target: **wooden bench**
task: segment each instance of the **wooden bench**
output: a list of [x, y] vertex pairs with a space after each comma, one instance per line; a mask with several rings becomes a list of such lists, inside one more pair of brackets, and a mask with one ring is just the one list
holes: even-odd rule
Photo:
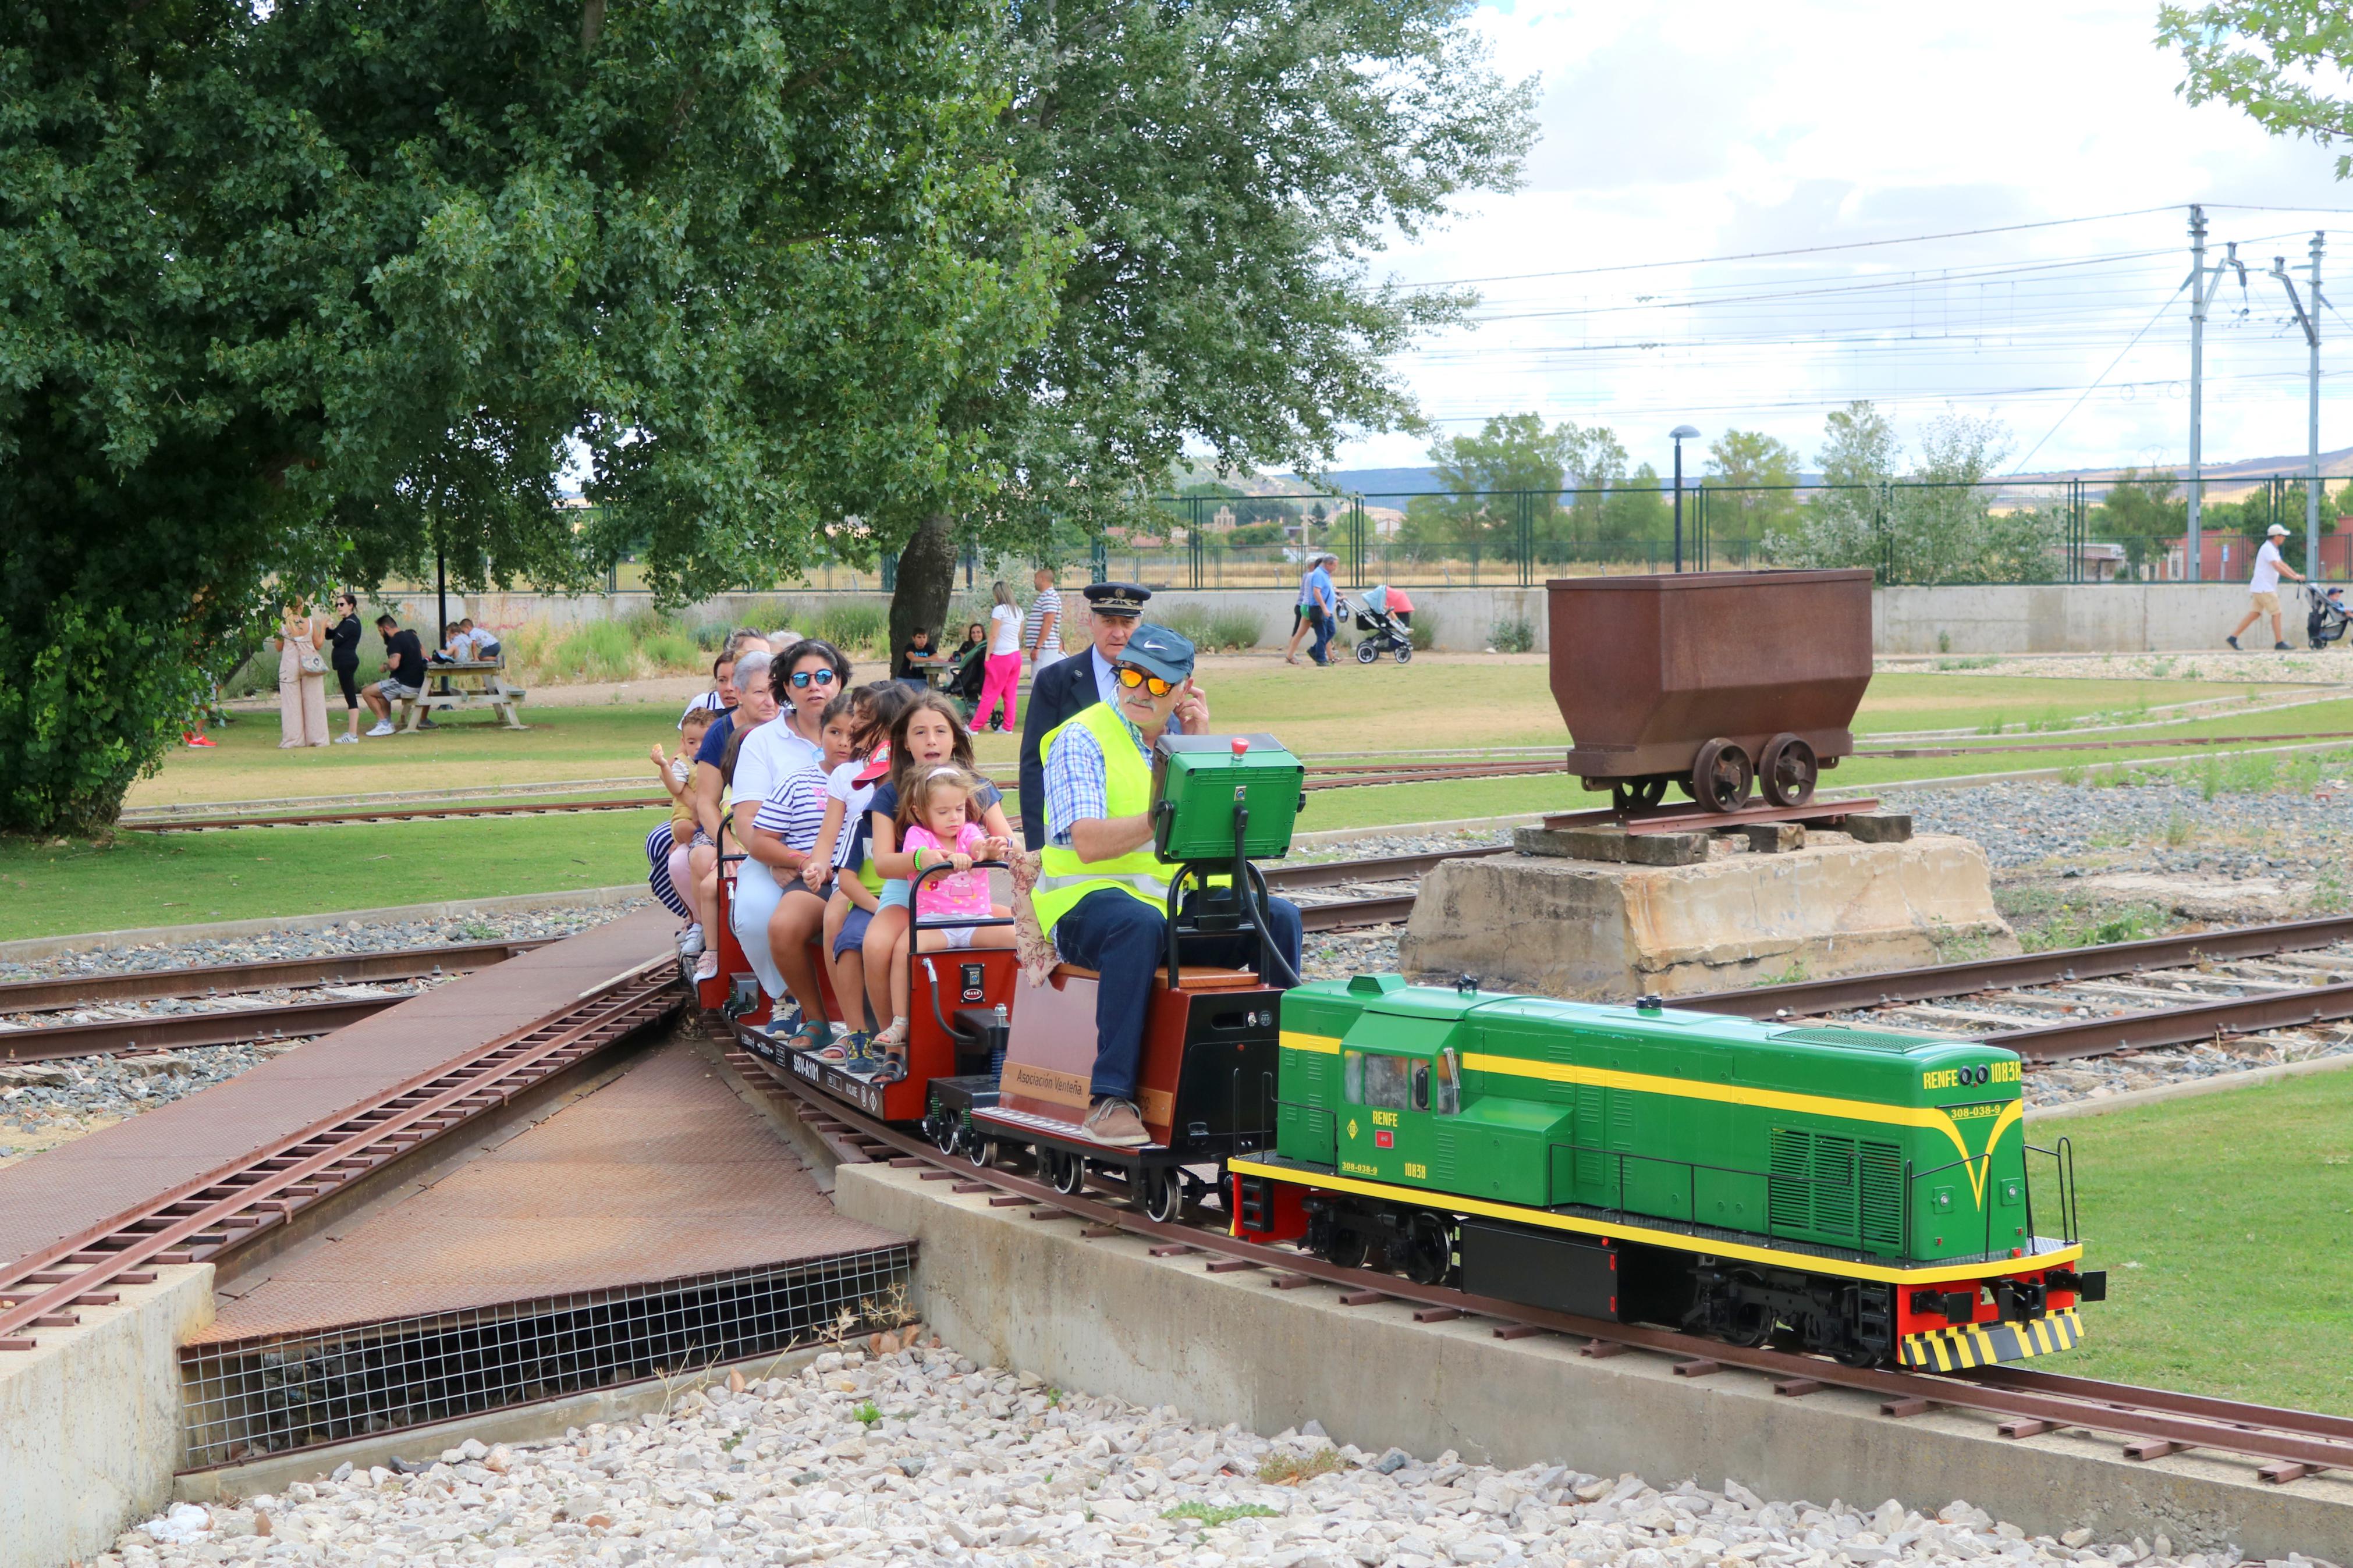
[[[422, 696], [409, 700], [400, 728], [405, 732], [417, 732], [428, 712], [488, 709], [496, 714], [505, 729], [525, 730], [518, 710], [527, 698], [527, 690], [504, 682], [502, 658], [449, 662], [427, 663], [427, 688]], [[441, 692], [432, 689], [446, 679], [452, 683], [471, 682], [470, 689]]]

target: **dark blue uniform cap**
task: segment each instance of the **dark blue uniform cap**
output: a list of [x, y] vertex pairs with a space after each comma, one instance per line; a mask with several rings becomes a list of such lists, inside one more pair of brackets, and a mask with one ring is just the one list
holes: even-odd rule
[[1140, 616], [1145, 602], [1152, 596], [1150, 589], [1130, 583], [1106, 582], [1088, 585], [1082, 591], [1092, 611], [1100, 615], [1131, 617]]
[[1138, 626], [1114, 662], [1134, 666], [1171, 683], [1181, 683], [1194, 672], [1196, 651], [1193, 644], [1186, 637], [1165, 626], [1148, 623]]

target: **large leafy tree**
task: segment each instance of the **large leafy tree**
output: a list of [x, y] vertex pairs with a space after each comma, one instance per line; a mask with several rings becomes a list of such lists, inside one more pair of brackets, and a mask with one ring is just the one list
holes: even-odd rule
[[1711, 534], [1719, 542], [1764, 540], [1788, 526], [1799, 502], [1794, 488], [1799, 481], [1799, 454], [1787, 444], [1760, 432], [1728, 429], [1709, 446], [1703, 485], [1715, 492], [1708, 499]]
[[[0, 828], [94, 827], [111, 820], [126, 787], [180, 723], [207, 664], [232, 657], [271, 596], [318, 591], [333, 574], [367, 583], [444, 551], [460, 581], [575, 583], [624, 540], [645, 543], [657, 586], [673, 595], [787, 574], [826, 552], [872, 547], [857, 520], [987, 491], [995, 478], [985, 434], [960, 413], [1041, 336], [1052, 307], [1053, 228], [1000, 153], [996, 16], [980, 0], [651, 0], [610, 9], [600, 0], [153, 1], [142, 6], [26, 5], [0, 11]], [[584, 460], [601, 521], [584, 537], [554, 508], [557, 471]]]
[[938, 507], [915, 528], [900, 567], [892, 630], [938, 622], [958, 528], [1002, 550], [1034, 550], [1057, 521], [1098, 528], [1134, 517], [1188, 447], [1228, 471], [1275, 465], [1311, 473], [1328, 466], [1349, 430], [1406, 426], [1413, 404], [1386, 361], [1423, 329], [1457, 317], [1465, 296], [1388, 286], [1369, 265], [1388, 240], [1418, 235], [1467, 190], [1507, 188], [1533, 136], [1532, 84], [1504, 81], [1469, 26], [1472, 0], [1012, 0], [1005, 35], [1014, 96], [1000, 123], [1005, 154], [1079, 238], [1050, 335], [1006, 375], [997, 395], [968, 405], [1008, 482], [985, 506], [955, 519]]
[[[2227, 0], [2200, 6], [2161, 5], [2158, 41], [2180, 52], [2187, 74], [2179, 90], [2192, 104], [2217, 100], [2232, 103], [2275, 136], [2304, 136], [2325, 149], [2353, 140], [2353, 105], [2343, 90], [2353, 75], [2353, 15], [2336, 0]], [[2338, 179], [2353, 174], [2353, 154], [2339, 153], [2335, 169]]]

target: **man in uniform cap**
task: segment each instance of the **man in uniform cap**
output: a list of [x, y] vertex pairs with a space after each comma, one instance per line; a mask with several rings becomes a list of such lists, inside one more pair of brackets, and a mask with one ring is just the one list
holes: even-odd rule
[[[1208, 725], [1206, 702], [1191, 681], [1196, 653], [1188, 639], [1165, 626], [1134, 625], [1112, 664], [1116, 697], [1084, 707], [1047, 735], [1042, 805], [1048, 830], [1032, 907], [1065, 962], [1097, 972], [1096, 1049], [1084, 1131], [1103, 1143], [1133, 1148], [1151, 1141], [1136, 1104], [1145, 1027], [1155, 975], [1166, 952], [1169, 868], [1156, 855], [1150, 811], [1153, 749], [1161, 735], [1179, 724], [1198, 734]], [[1187, 960], [1236, 967], [1256, 966], [1261, 953], [1255, 931], [1187, 942]], [[1303, 928], [1297, 908], [1284, 900], [1268, 899], [1269, 934], [1295, 973], [1301, 960]]]
[[1082, 591], [1091, 610], [1092, 648], [1087, 656], [1066, 658], [1034, 673], [1019, 749], [1019, 805], [1024, 841], [1034, 851], [1045, 846], [1042, 737], [1089, 705], [1114, 699], [1113, 665], [1136, 626], [1151, 591], [1134, 584], [1107, 582], [1091, 584]]

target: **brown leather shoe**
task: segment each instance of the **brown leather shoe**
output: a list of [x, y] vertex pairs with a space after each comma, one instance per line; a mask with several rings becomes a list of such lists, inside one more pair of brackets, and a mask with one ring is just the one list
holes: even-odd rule
[[1082, 1125], [1085, 1134], [1100, 1142], [1115, 1147], [1139, 1147], [1151, 1142], [1150, 1137], [1134, 1103], [1121, 1099], [1103, 1098], [1096, 1100]]

